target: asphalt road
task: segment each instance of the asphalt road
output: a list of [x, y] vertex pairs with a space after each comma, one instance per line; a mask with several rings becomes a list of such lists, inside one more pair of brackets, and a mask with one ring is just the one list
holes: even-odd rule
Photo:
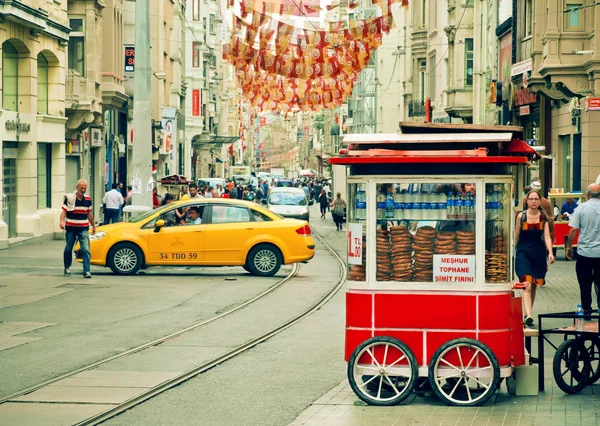
[[[82, 266], [74, 264], [72, 277], [62, 276], [62, 241], [53, 241], [37, 245], [13, 247], [0, 253], [0, 393], [2, 397], [202, 321], [237, 305], [263, 291], [288, 273], [292, 266], [284, 267], [277, 277], [267, 279], [252, 277], [240, 268], [150, 268], [145, 273], [132, 277], [113, 276], [108, 269], [92, 267], [93, 279], [85, 280], [78, 274]], [[345, 366], [342, 357], [344, 319], [343, 292], [339, 292], [327, 306], [306, 320], [246, 353], [110, 421], [123, 424], [287, 424], [316, 399], [342, 380]], [[269, 304], [265, 303], [244, 319], [250, 326], [272, 317], [276, 306], [294, 314], [310, 299], [327, 290], [335, 279], [338, 267], [333, 258], [319, 245], [315, 259], [302, 267], [294, 282], [296, 293], [276, 291]], [[123, 361], [122, 369], [143, 371], [165, 360], [151, 358], [164, 356], [165, 352], [157, 351]], [[344, 245], [344, 233], [336, 232], [332, 221], [317, 219], [315, 224], [338, 249]], [[218, 340], [219, 334], [228, 338], [241, 332], [234, 321], [227, 321], [202, 338]], [[183, 361], [190, 367], [196, 358], [188, 351], [179, 351], [174, 343], [167, 352], [174, 363]], [[117, 361], [110, 364], [111, 369], [120, 368]], [[180, 359], [185, 352], [187, 359]]]

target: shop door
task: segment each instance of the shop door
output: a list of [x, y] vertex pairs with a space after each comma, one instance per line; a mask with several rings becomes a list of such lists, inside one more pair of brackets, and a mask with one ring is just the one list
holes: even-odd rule
[[[2, 214], [3, 220], [8, 224], [8, 237], [13, 238], [17, 237], [16, 227], [17, 205], [17, 183], [16, 162], [16, 158], [5, 158], [3, 160], [3, 191]], [[6, 157], [8, 149], [4, 149], [4, 154]]]
[[65, 193], [71, 193], [76, 190], [77, 182], [80, 178], [79, 156], [67, 156], [65, 161], [66, 171], [66, 184]]

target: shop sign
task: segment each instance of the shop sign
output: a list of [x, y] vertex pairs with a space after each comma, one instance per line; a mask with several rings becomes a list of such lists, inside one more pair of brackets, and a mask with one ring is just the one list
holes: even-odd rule
[[516, 64], [511, 67], [511, 77], [513, 77], [532, 71], [532, 61], [530, 58], [529, 60], [523, 61]]
[[125, 72], [134, 72], [134, 67], [135, 47], [133, 46], [125, 46]]
[[600, 98], [588, 98], [587, 101], [587, 109], [591, 111], [599, 111], [600, 109]]
[[91, 131], [91, 146], [94, 147], [102, 147], [103, 143], [102, 133], [101, 129], [97, 128], [92, 128]]
[[193, 90], [192, 91], [192, 116], [196, 117], [200, 116], [200, 91], [199, 89], [195, 89]]
[[15, 120], [5, 120], [5, 127], [6, 131], [10, 131], [15, 132], [16, 141], [20, 141], [20, 133], [26, 133], [30, 132], [31, 128], [31, 124], [27, 123], [21, 122], [19, 113], [17, 113]]
[[512, 33], [509, 33], [500, 39], [499, 60], [499, 79], [502, 83], [503, 91], [502, 95], [502, 99], [508, 99], [508, 93], [509, 85], [511, 78], [512, 56]]
[[520, 106], [532, 104], [537, 102], [537, 98], [535, 93], [531, 92], [528, 88], [521, 88], [523, 89], [516, 90], [514, 96], [514, 107], [520, 107]]
[[348, 264], [355, 265], [362, 265], [363, 239], [363, 233], [362, 224], [358, 223], [348, 223]]
[[521, 106], [519, 109], [519, 115], [522, 116], [529, 115], [530, 113], [530, 106], [528, 105], [524, 106]]
[[461, 283], [475, 283], [475, 256], [471, 255], [433, 255], [433, 281], [436, 282]]

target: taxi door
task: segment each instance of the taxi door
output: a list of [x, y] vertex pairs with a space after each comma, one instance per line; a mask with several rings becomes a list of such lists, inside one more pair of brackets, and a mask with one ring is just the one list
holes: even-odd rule
[[243, 265], [245, 261], [242, 253], [247, 241], [257, 232], [257, 222], [253, 221], [249, 209], [244, 206], [214, 204], [211, 207], [210, 223], [206, 224], [204, 233], [205, 241], [205, 264], [231, 264]]
[[163, 226], [158, 232], [150, 231], [148, 239], [149, 264], [158, 265], [197, 265], [203, 263], [205, 242], [204, 230], [207, 225], [199, 224], [196, 225], [189, 223], [185, 225]]

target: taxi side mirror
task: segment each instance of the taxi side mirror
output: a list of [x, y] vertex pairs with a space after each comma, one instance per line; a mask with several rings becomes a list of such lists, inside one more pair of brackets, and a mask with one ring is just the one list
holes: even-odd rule
[[165, 226], [165, 221], [162, 219], [160, 219], [156, 221], [155, 224], [154, 232], [159, 232], [161, 228]]

